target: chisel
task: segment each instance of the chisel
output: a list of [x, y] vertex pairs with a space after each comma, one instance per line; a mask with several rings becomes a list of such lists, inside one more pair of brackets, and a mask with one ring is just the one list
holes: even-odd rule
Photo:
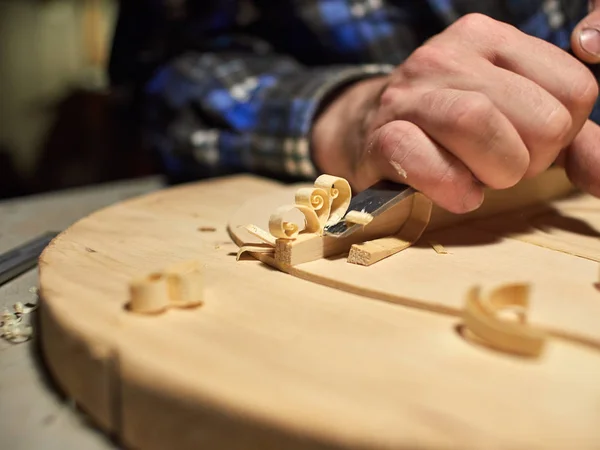
[[40, 255], [45, 248], [59, 233], [57, 232], [48, 232], [5, 253], [0, 256], [0, 285], [4, 284], [12, 279], [34, 267], [37, 263]]

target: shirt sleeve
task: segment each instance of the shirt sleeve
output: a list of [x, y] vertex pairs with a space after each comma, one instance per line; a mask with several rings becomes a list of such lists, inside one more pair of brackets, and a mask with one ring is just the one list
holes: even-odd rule
[[177, 178], [188, 178], [247, 171], [290, 180], [314, 178], [319, 172], [311, 156], [311, 130], [316, 117], [323, 106], [343, 87], [360, 79], [388, 73], [392, 70], [392, 66], [380, 64], [358, 65], [339, 65], [323, 67], [306, 67], [288, 57], [274, 54], [209, 53], [187, 53], [159, 70], [146, 85], [145, 129], [148, 141], [160, 155], [166, 171]]
[[[285, 179], [314, 178], [319, 172], [312, 159], [311, 130], [319, 111], [345, 86], [364, 78], [389, 73], [421, 40], [413, 31], [423, 28], [415, 25], [420, 19], [418, 7], [399, 7], [388, 1], [355, 4], [346, 0], [301, 2], [282, 0], [270, 2], [182, 0], [177, 1], [153, 0], [141, 7], [135, 2], [122, 1], [113, 46], [109, 71], [113, 86], [127, 97], [133, 91], [134, 112], [143, 117], [144, 146], [160, 156], [164, 171], [173, 178], [182, 180], [238, 172], [254, 172]], [[240, 25], [243, 4], [260, 4], [258, 18]]]

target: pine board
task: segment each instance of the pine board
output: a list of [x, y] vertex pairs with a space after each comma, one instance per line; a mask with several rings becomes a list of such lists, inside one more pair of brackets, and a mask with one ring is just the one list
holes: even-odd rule
[[[553, 339], [540, 360], [530, 360], [502, 354], [473, 343], [457, 332], [460, 318], [378, 300], [313, 283], [275, 270], [256, 260], [235, 261], [236, 245], [231, 241], [225, 226], [241, 205], [261, 195], [272, 195], [284, 189], [273, 182], [242, 176], [168, 189], [109, 207], [81, 220], [53, 241], [40, 258], [40, 340], [44, 357], [57, 382], [106, 432], [114, 434], [126, 447], [146, 449], [173, 448], [225, 448], [229, 449], [388, 448], [566, 448], [576, 441], [578, 448], [600, 448], [600, 351], [565, 339]], [[137, 316], [126, 310], [129, 279], [187, 259], [199, 259], [205, 267], [208, 282], [205, 306], [195, 310], [171, 310], [161, 316]], [[436, 264], [447, 256], [467, 262], [474, 247], [449, 244], [442, 233], [435, 237], [453, 253], [439, 256], [429, 248], [415, 248], [414, 257], [422, 254]], [[582, 270], [577, 282], [594, 276], [595, 262], [541, 249], [536, 258], [562, 255]], [[534, 319], [540, 323], [553, 308], [572, 316], [584, 286], [579, 286], [570, 302], [554, 302], [551, 309], [534, 311]], [[435, 269], [421, 289], [408, 293], [424, 299], [434, 286]], [[539, 267], [535, 275], [550, 285], [558, 275]], [[460, 279], [471, 282], [500, 281], [462, 273]], [[511, 273], [502, 263], [489, 260], [490, 269], [500, 268], [508, 279]], [[513, 240], [501, 241], [529, 249], [539, 247]], [[216, 232], [199, 232], [198, 227], [216, 227]], [[561, 269], [563, 262], [554, 259], [551, 267]], [[581, 335], [591, 336], [583, 321]], [[456, 301], [460, 289], [448, 292]], [[546, 292], [558, 299], [558, 294], [549, 288]]]

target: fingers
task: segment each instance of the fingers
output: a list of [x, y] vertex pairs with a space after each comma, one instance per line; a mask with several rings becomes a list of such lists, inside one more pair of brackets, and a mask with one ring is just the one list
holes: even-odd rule
[[579, 23], [571, 35], [571, 44], [573, 51], [577, 57], [586, 62], [592, 64], [596, 64], [600, 63], [600, 1], [596, 0], [590, 3], [590, 14]]
[[[573, 127], [571, 139], [577, 134], [591, 113], [594, 103], [598, 96], [598, 85], [591, 72], [582, 64], [563, 50], [542, 40], [526, 34], [514, 27], [494, 20], [483, 15], [474, 14], [465, 17], [450, 28], [452, 35], [464, 45], [475, 46], [480, 54], [495, 65], [517, 74], [539, 85], [564, 105], [572, 115]], [[596, 16], [600, 28], [600, 7], [588, 20]]]
[[565, 153], [564, 164], [567, 174], [574, 185], [591, 194], [600, 197], [600, 126], [590, 121], [588, 121]]
[[477, 209], [483, 201], [483, 188], [476, 181], [467, 167], [449, 152], [439, 146], [418, 127], [410, 122], [402, 121], [393, 121], [376, 130], [371, 137], [369, 159], [366, 163], [371, 166], [370, 173], [377, 173], [379, 178], [409, 184], [427, 196], [435, 203], [441, 207], [455, 213], [464, 213]]
[[423, 94], [412, 91], [406, 95], [398, 95], [395, 109], [398, 116], [418, 126], [436, 142], [464, 163], [473, 175], [484, 184], [496, 189], [508, 188], [520, 181], [529, 168], [529, 153], [519, 134], [508, 118], [503, 114], [486, 95], [480, 93], [450, 89], [437, 89]]
[[493, 188], [500, 189], [511, 187], [523, 178], [536, 175], [547, 169], [555, 160], [562, 149], [570, 143], [572, 120], [569, 111], [556, 99], [536, 84], [518, 75], [496, 67], [471, 62], [471, 66], [480, 76], [449, 76], [443, 82], [450, 87], [433, 88], [410, 81], [387, 92], [382, 99], [383, 112], [387, 115], [377, 119], [380, 125], [392, 119], [413, 121], [441, 145], [463, 161], [480, 181]]
[[515, 128], [529, 153], [529, 165], [523, 173], [524, 178], [534, 176], [548, 169], [556, 159], [563, 148], [571, 142], [586, 120], [576, 127], [573, 126], [573, 117], [570, 111], [558, 100], [537, 84], [527, 78], [503, 69], [494, 67], [486, 73], [486, 78], [489, 82], [482, 85], [479, 90], [490, 98], [493, 103]]

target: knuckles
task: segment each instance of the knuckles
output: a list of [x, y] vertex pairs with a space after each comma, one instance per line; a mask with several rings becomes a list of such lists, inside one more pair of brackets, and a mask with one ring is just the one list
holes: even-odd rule
[[419, 146], [419, 130], [417, 126], [409, 122], [403, 121], [394, 121], [383, 126], [378, 133], [378, 144], [375, 149], [383, 159], [390, 160], [393, 156], [396, 158], [398, 157], [393, 155], [400, 150], [405, 156], [409, 154]]
[[453, 23], [448, 29], [452, 31], [464, 36], [472, 37], [480, 35], [488, 37], [501, 34], [505, 29], [506, 25], [486, 15], [479, 13], [472, 13], [463, 16]]
[[569, 143], [569, 139], [572, 132], [573, 124], [572, 117], [568, 110], [561, 105], [561, 106], [555, 109], [549, 117], [542, 132], [543, 139], [550, 147], [561, 148]]
[[484, 94], [476, 92], [465, 92], [461, 95], [457, 96], [452, 99], [446, 109], [446, 113], [448, 118], [448, 126], [459, 132], [471, 134], [483, 128], [488, 128], [496, 112], [496, 108], [492, 101]]
[[402, 66], [402, 73], [408, 78], [415, 78], [421, 75], [426, 75], [446, 70], [448, 67], [447, 61], [451, 60], [451, 55], [447, 54], [449, 52], [437, 44], [431, 43], [422, 46], [416, 49]]
[[597, 100], [598, 100], [599, 90], [598, 82], [590, 70], [581, 64], [579, 72], [575, 77], [574, 75], [569, 92], [569, 96], [567, 100], [567, 106], [573, 109], [587, 111], [588, 115], [592, 110]]

